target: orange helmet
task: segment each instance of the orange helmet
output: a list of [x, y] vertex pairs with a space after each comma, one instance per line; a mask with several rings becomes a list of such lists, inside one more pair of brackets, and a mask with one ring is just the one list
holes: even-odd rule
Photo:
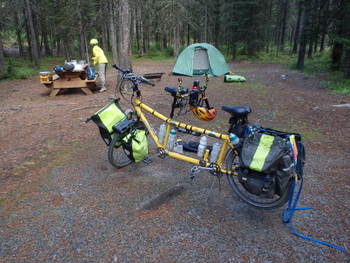
[[191, 106], [191, 109], [194, 115], [200, 120], [206, 121], [210, 121], [214, 119], [216, 116], [217, 112], [215, 108], [210, 108], [208, 109], [204, 107], [198, 106]]

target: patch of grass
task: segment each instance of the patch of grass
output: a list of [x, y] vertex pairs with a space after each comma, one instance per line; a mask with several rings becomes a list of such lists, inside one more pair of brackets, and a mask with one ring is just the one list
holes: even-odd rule
[[284, 53], [280, 53], [270, 52], [268, 53], [264, 52], [258, 54], [257, 59], [258, 61], [266, 63], [279, 63], [288, 65], [289, 64], [294, 61], [295, 61], [296, 57], [296, 55], [283, 52]]
[[317, 129], [313, 128], [301, 128], [301, 132], [300, 132], [302, 137], [304, 141], [313, 141], [322, 136], [321, 132]]
[[287, 52], [281, 52], [277, 53], [276, 51], [272, 51], [268, 53], [264, 52], [261, 52], [252, 57], [253, 56], [243, 55], [238, 55], [236, 59], [238, 61], [246, 60], [254, 62], [271, 63], [276, 63], [285, 64], [287, 65], [295, 61], [296, 57], [296, 55], [295, 54], [291, 54]]
[[173, 59], [174, 50], [173, 47], [168, 47], [162, 50], [160, 49], [156, 43], [152, 43], [149, 48], [148, 52], [146, 53], [141, 57], [138, 55], [136, 51], [134, 52], [133, 53], [133, 61], [142, 61], [146, 60], [159, 61], [166, 61], [172, 59]]
[[310, 124], [304, 121], [300, 120], [291, 119], [283, 116], [288, 116], [288, 112], [283, 112], [279, 114], [281, 126], [276, 126], [275, 129], [283, 131], [294, 132], [300, 133], [304, 141], [314, 141], [323, 136], [322, 135], [322, 134], [319, 129], [318, 129], [314, 127], [310, 126]]
[[[324, 87], [335, 93], [345, 95], [350, 95], [350, 79], [344, 78], [343, 72], [332, 70], [331, 67], [331, 60], [330, 51], [314, 55], [313, 59], [306, 59], [304, 68], [301, 71], [308, 74], [318, 75], [322, 75], [324, 79], [321, 83]], [[290, 64], [290, 68], [296, 71], [296, 62]]]
[[[312, 59], [309, 59], [305, 58], [304, 68], [300, 71], [310, 74], [319, 74], [328, 73], [331, 71], [330, 68], [331, 60], [330, 55], [327, 51], [323, 53], [319, 53], [315, 55]], [[290, 66], [289, 64], [290, 69], [296, 70], [296, 65], [297, 57], [296, 56], [292, 62], [291, 60]]]
[[262, 89], [271, 88], [271, 86], [266, 85], [258, 83], [248, 83], [244, 82], [242, 83], [233, 83], [233, 84], [238, 86], [239, 87], [243, 87], [257, 89]]
[[[301, 71], [307, 74], [313, 75], [322, 74], [327, 80], [323, 82], [324, 86], [333, 92], [348, 95], [350, 94], [350, 80], [344, 78], [342, 72], [331, 70], [331, 57], [330, 50], [326, 50], [326, 51], [322, 53], [318, 53], [314, 54], [312, 59], [305, 58], [305, 66]], [[274, 50], [268, 53], [264, 52], [258, 53], [256, 57], [238, 56], [239, 60], [243, 59], [255, 62], [272, 63], [278, 63], [283, 64], [287, 66], [293, 70], [297, 70], [296, 68], [297, 54], [292, 54], [288, 51], [278, 53]]]
[[28, 59], [24, 58], [11, 58], [6, 60], [5, 66], [7, 70], [7, 75], [6, 73], [5, 79], [26, 79], [31, 77], [34, 75], [38, 75], [39, 72], [44, 71], [52, 71], [53, 66], [59, 64], [63, 64], [64, 58], [60, 57], [46, 57], [39, 60], [40, 67], [35, 67], [32, 62]]
[[345, 95], [350, 95], [350, 79], [345, 79], [342, 74], [343, 73], [337, 72], [333, 72], [333, 74], [329, 74], [328, 76], [328, 80], [325, 80], [321, 82], [322, 85], [330, 90], [335, 93]]

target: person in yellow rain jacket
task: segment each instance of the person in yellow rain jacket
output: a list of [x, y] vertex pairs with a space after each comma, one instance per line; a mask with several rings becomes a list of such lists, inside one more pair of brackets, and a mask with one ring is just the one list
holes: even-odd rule
[[106, 68], [108, 61], [103, 51], [98, 45], [98, 40], [96, 39], [92, 39], [90, 40], [90, 44], [92, 47], [92, 61], [94, 66], [98, 66], [98, 73], [101, 80], [101, 87], [100, 92], [103, 92], [107, 90], [106, 87]]

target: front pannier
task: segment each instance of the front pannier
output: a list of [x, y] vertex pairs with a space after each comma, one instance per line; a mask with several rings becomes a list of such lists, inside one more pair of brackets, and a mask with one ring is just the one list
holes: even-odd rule
[[127, 119], [127, 117], [124, 112], [119, 105], [118, 101], [120, 101], [118, 99], [105, 106], [94, 114], [91, 118], [96, 124], [98, 127], [102, 138], [107, 145], [109, 145], [115, 135], [113, 128], [113, 126], [114, 126]]

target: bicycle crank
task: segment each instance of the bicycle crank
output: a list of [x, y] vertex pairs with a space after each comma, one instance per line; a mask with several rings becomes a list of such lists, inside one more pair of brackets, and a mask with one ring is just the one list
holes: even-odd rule
[[190, 179], [193, 180], [196, 175], [201, 171], [199, 170], [206, 170], [212, 172], [216, 170], [216, 168], [214, 167], [208, 167], [198, 166], [197, 165], [193, 166], [190, 170]]

